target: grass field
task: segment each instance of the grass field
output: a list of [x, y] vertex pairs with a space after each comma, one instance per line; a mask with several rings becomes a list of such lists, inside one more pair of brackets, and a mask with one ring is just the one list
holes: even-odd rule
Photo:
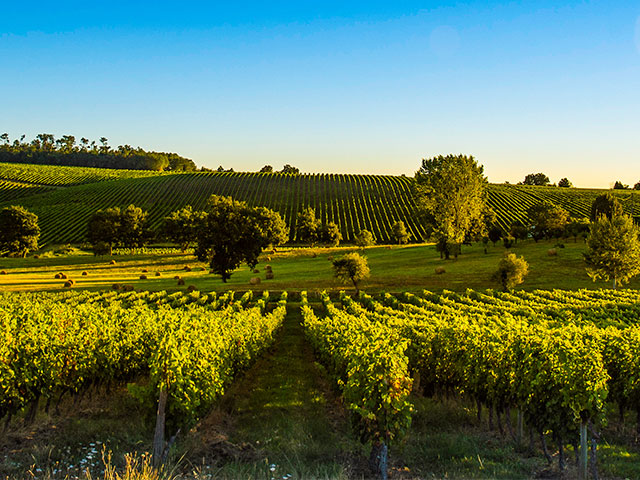
[[[58, 290], [63, 288], [64, 280], [54, 279], [56, 273], [63, 272], [77, 282], [75, 288], [98, 289], [110, 288], [114, 283], [127, 283], [141, 289], [173, 291], [179, 288], [174, 277], [179, 276], [185, 280], [185, 287], [192, 285], [202, 291], [247, 290], [252, 289], [278, 291], [337, 291], [343, 289], [352, 289], [352, 285], [343, 285], [333, 278], [330, 260], [355, 248], [339, 247], [334, 249], [283, 248], [274, 254], [263, 254], [258, 265], [259, 274], [254, 274], [246, 266], [234, 272], [229, 282], [225, 284], [190, 254], [147, 254], [114, 256], [116, 264], [111, 266], [109, 257], [95, 257], [90, 253], [80, 251], [74, 254], [26, 259], [0, 258], [0, 269], [8, 272], [0, 277], [0, 291], [41, 290]], [[481, 244], [463, 248], [463, 254], [456, 260], [441, 260], [433, 245], [385, 246], [367, 248], [365, 252], [371, 271], [371, 277], [362, 283], [362, 288], [373, 293], [382, 291], [395, 292], [405, 291], [419, 292], [425, 289], [434, 291], [497, 288], [489, 280], [505, 250], [500, 244], [488, 246], [486, 255]], [[541, 241], [537, 243], [530, 240], [516, 244], [511, 251], [524, 257], [529, 264], [530, 272], [522, 288], [526, 289], [551, 288], [573, 289], [609, 286], [602, 282], [594, 283], [586, 273], [582, 256], [585, 246], [583, 242], [566, 241], [553, 257], [547, 252], [556, 245], [556, 241]], [[263, 270], [267, 264], [271, 265], [275, 276], [274, 280], [266, 280]], [[257, 287], [250, 286], [249, 281], [254, 276], [261, 277], [262, 283]], [[444, 266], [446, 273], [439, 275], [434, 272], [437, 266]], [[628, 286], [640, 289], [640, 280], [635, 279]], [[146, 275], [148, 280], [141, 280], [140, 275]], [[187, 265], [192, 271], [185, 271]]]

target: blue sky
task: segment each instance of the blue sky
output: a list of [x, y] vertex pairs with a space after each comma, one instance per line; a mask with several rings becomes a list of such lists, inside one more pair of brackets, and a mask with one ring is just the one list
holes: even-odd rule
[[636, 1], [552, 2], [224, 2], [112, 2], [108, 3], [58, 1], [3, 4], [0, 20], [0, 129], [13, 137], [46, 133], [108, 138], [112, 145], [124, 144], [180, 153], [205, 166], [252, 170], [271, 163], [276, 169], [289, 162], [305, 172], [386, 173], [413, 175], [422, 158], [449, 153], [472, 154], [483, 164], [491, 182], [518, 182], [526, 173], [544, 171], [554, 182], [567, 175], [578, 186], [608, 187], [615, 179], [632, 184], [640, 180], [640, 3]]

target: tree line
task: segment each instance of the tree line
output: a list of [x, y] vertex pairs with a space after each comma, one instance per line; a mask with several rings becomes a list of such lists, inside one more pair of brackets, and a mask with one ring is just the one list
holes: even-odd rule
[[101, 137], [98, 142], [83, 137], [78, 141], [74, 135], [64, 135], [58, 138], [51, 134], [41, 133], [30, 141], [25, 141], [25, 134], [18, 139], [11, 140], [8, 134], [4, 133], [0, 137], [0, 162], [13, 163], [21, 163], [120, 169], [164, 171], [196, 171], [196, 164], [191, 160], [174, 153], [146, 151], [139, 147], [135, 148], [129, 145], [123, 145], [113, 148], [109, 145], [107, 138]]

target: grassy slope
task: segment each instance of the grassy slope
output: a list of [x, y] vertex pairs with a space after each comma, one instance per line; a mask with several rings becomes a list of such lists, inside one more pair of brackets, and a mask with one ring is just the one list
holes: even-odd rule
[[[351, 239], [361, 229], [371, 230], [379, 241], [389, 242], [392, 223], [403, 220], [415, 239], [423, 239], [425, 232], [418, 222], [408, 178], [374, 175], [302, 175], [296, 176], [272, 174], [199, 172], [186, 174], [160, 174], [153, 172], [19, 165], [0, 164], [0, 207], [19, 202], [40, 217], [43, 243], [59, 243], [79, 242], [84, 239], [89, 216], [98, 209], [134, 203], [148, 211], [152, 228], [158, 228], [163, 217], [188, 204], [201, 209], [211, 194], [229, 195], [254, 205], [263, 205], [280, 212], [288, 223], [291, 237], [295, 238], [295, 218], [297, 211], [308, 205], [313, 206], [321, 219], [337, 222], [345, 239]], [[575, 217], [583, 217], [589, 214], [591, 202], [604, 190], [506, 185], [489, 185], [489, 203], [498, 215], [498, 222], [505, 228], [515, 221], [526, 222], [526, 207], [547, 199], [562, 206]], [[34, 188], [33, 195], [23, 189], [9, 188], [9, 183], [4, 190], [1, 180], [64, 187], [42, 193]], [[636, 203], [638, 191], [612, 191], [622, 202], [629, 213], [636, 213], [640, 208]]]
[[[195, 268], [190, 272], [183, 271], [184, 265], [203, 266], [188, 254], [116, 256], [117, 265], [109, 265], [109, 257], [99, 258], [86, 254], [34, 259], [0, 258], [0, 269], [8, 273], [0, 276], [0, 291], [61, 289], [64, 281], [54, 279], [55, 273], [64, 272], [78, 282], [75, 288], [106, 289], [114, 283], [130, 283], [139, 288], [155, 290], [174, 290], [178, 288], [173, 276], [180, 275], [185, 279], [186, 285], [194, 285], [202, 291], [210, 291], [259, 289], [296, 291], [305, 290], [311, 291], [351, 289], [351, 285], [343, 285], [333, 278], [329, 257], [336, 257], [353, 248], [340, 248], [334, 249], [284, 249], [273, 255], [262, 255], [258, 267], [261, 271], [266, 264], [271, 265], [276, 278], [265, 281], [264, 271], [253, 275], [246, 266], [234, 272], [229, 282], [225, 284], [216, 276]], [[404, 291], [418, 292], [424, 289], [439, 291], [443, 289], [462, 291], [468, 288], [479, 289], [494, 287], [489, 279], [505, 249], [501, 246], [489, 246], [486, 255], [481, 244], [465, 248], [458, 260], [445, 261], [440, 259], [433, 245], [412, 245], [403, 247], [371, 247], [365, 251], [371, 270], [371, 277], [362, 284], [362, 288], [373, 293], [381, 291], [397, 292]], [[548, 251], [556, 242], [540, 242], [526, 241], [513, 246], [513, 252], [524, 257], [529, 262], [530, 272], [522, 289], [559, 288], [568, 289], [608, 287], [604, 282], [593, 283], [586, 273], [582, 257], [585, 247], [583, 243], [565, 242], [565, 248], [557, 248], [558, 256], [549, 256]], [[262, 282], [257, 288], [250, 285], [248, 280], [255, 276], [262, 277]], [[445, 266], [446, 273], [439, 275], [435, 274], [436, 266]], [[148, 280], [139, 280], [143, 269], [148, 269]], [[634, 279], [629, 286], [640, 289], [640, 279]], [[160, 277], [153, 276], [157, 270], [162, 273]], [[87, 270], [88, 276], [80, 275]]]

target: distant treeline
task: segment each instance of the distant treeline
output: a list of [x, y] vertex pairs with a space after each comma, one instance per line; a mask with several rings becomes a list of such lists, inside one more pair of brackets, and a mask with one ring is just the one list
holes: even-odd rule
[[116, 148], [109, 147], [107, 138], [101, 137], [98, 143], [83, 137], [78, 143], [73, 135], [65, 135], [57, 139], [52, 134], [38, 134], [32, 141], [25, 141], [25, 136], [11, 141], [8, 134], [4, 133], [0, 137], [0, 162], [37, 164], [90, 167], [118, 169], [166, 171], [196, 171], [196, 164], [191, 160], [174, 153], [146, 151], [140, 148], [134, 148], [129, 145], [121, 145]]

